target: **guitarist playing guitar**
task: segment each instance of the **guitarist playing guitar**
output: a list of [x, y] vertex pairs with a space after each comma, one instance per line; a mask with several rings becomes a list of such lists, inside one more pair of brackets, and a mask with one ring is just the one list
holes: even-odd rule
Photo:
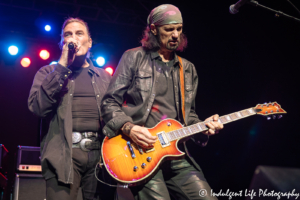
[[[147, 128], [155, 127], [160, 121], [167, 118], [174, 119], [187, 126], [201, 122], [195, 112], [195, 99], [198, 83], [198, 77], [194, 65], [190, 62], [176, 55], [175, 51], [181, 51], [187, 46], [187, 40], [184, 34], [182, 33], [183, 25], [181, 14], [178, 8], [169, 4], [164, 4], [153, 9], [148, 17], [147, 24], [143, 37], [141, 41], [142, 47], [128, 50], [123, 55], [101, 104], [101, 116], [106, 124], [102, 131], [109, 139], [121, 134], [122, 137], [130, 138], [131, 142], [127, 142], [132, 158], [137, 157], [132, 149], [139, 149], [140, 154], [153, 150], [153, 145], [156, 141], [162, 139], [152, 135]], [[194, 160], [188, 153], [185, 142], [179, 142], [178, 145], [179, 150], [186, 153], [187, 157], [181, 157], [176, 160], [167, 160], [157, 167], [156, 172], [142, 184], [130, 188], [136, 200], [137, 199], [163, 199], [169, 200], [172, 196], [176, 199], [217, 199], [209, 194], [211, 189], [204, 176], [201, 169]], [[224, 127], [220, 122], [218, 114], [205, 119], [210, 122], [205, 123], [208, 130], [190, 137], [195, 143], [201, 146], [205, 146], [208, 141], [208, 137], [215, 134]], [[137, 172], [147, 168], [147, 162], [135, 167], [132, 169]], [[111, 145], [107, 151], [114, 153], [117, 149], [116, 145]], [[199, 196], [199, 191], [204, 189], [207, 191], [207, 195], [203, 197]], [[125, 159], [116, 154], [115, 159]], [[152, 157], [148, 157], [146, 161], [151, 162]], [[107, 168], [110, 173], [113, 171]], [[118, 168], [122, 170], [122, 165]]]

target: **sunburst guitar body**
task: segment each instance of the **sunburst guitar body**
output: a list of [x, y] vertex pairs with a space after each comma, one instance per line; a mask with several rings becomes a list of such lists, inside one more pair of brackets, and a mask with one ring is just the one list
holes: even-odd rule
[[[161, 162], [165, 159], [179, 159], [183, 157], [185, 153], [180, 151], [177, 147], [178, 140], [173, 141], [168, 144], [163, 146], [158, 140], [151, 149], [144, 149], [135, 144], [130, 138], [123, 134], [122, 134], [110, 139], [107, 137], [103, 140], [102, 151], [103, 160], [105, 160], [105, 166], [110, 175], [115, 178], [118, 182], [131, 185], [135, 185], [138, 180], [144, 182], [148, 180], [153, 172], [155, 172]], [[178, 121], [171, 119], [165, 119], [155, 126], [155, 127], [148, 129], [153, 136], [157, 136], [157, 133], [170, 132], [179, 129], [183, 127]]]
[[[167, 159], [180, 159], [184, 157], [185, 153], [180, 151], [177, 147], [178, 141], [200, 132], [207, 131], [206, 122], [200, 122], [191, 126], [183, 127], [183, 125], [174, 119], [165, 119], [157, 124], [155, 127], [148, 129], [151, 134], [158, 137], [158, 139], [151, 149], [144, 149], [134, 143], [130, 138], [123, 134], [119, 134], [118, 136], [111, 138], [105, 137], [102, 146], [102, 153], [103, 163], [108, 172], [115, 180], [124, 185], [133, 186], [143, 183], [150, 179], [158, 169], [160, 164]], [[255, 114], [264, 115], [268, 117], [272, 116], [276, 118], [275, 114], [280, 114], [286, 113], [277, 102], [266, 104], [258, 104], [256, 107], [243, 110], [220, 117], [219, 122], [224, 124], [244, 118]], [[278, 116], [280, 119], [281, 115]]]

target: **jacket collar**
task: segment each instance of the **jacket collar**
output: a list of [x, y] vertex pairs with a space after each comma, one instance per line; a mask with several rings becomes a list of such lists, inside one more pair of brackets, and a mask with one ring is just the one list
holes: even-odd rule
[[89, 66], [90, 70], [89, 68], [89, 73], [93, 75], [94, 74], [96, 73], [98, 77], [100, 75], [99, 72], [93, 64], [91, 60], [88, 58], [87, 59], [88, 64], [89, 62]]
[[[160, 58], [160, 56], [157, 51], [151, 51], [150, 55], [152, 60], [155, 59], [157, 59], [159, 56]], [[174, 66], [178, 64], [179, 62], [178, 58], [176, 53], [174, 51]]]

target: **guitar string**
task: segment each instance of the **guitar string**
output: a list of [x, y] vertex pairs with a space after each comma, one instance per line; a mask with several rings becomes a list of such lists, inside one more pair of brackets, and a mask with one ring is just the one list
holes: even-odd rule
[[[240, 111], [238, 111], [241, 117], [240, 117], [234, 113], [238, 113], [237, 112], [226, 115], [220, 117], [221, 119], [221, 117], [226, 119], [226, 121], [222, 122], [220, 118], [220, 120], [222, 124], [224, 124], [228, 123], [232, 121], [238, 120], [249, 116], [257, 114], [255, 112], [251, 113], [248, 110], [252, 109], [254, 112], [253, 108], [249, 108], [251, 109], [247, 109]], [[101, 165], [101, 163], [97, 163], [94, 170], [96, 179], [103, 184], [107, 185], [111, 187], [117, 187], [124, 188], [128, 188], [129, 184], [119, 185], [112, 185], [105, 182], [99, 179], [97, 175], [97, 170], [96, 170], [98, 166], [101, 168], [99, 165]], [[207, 122], [211, 122], [214, 120], [208, 120], [210, 121], [206, 121], [195, 124], [193, 125], [197, 125], [202, 126], [199, 124], [209, 123]], [[171, 141], [182, 138], [188, 135], [186, 135], [182, 137], [180, 133], [179, 132], [180, 137], [177, 138], [172, 140]], [[236, 117], [236, 119], [232, 119], [230, 116], [230, 115], [234, 114]], [[189, 127], [184, 127], [180, 129], [177, 130], [183, 130], [184, 134], [185, 133], [184, 129], [186, 129]], [[190, 134], [189, 135], [192, 135], [199, 132], [194, 132], [190, 130], [188, 130], [192, 133]], [[244, 116], [242, 112], [245, 111], [249, 114]], [[229, 121], [226, 117], [227, 116], [229, 116], [230, 119]], [[207, 130], [208, 128], [205, 129], [200, 132]], [[167, 134], [169, 134], [175, 131], [172, 131]], [[177, 137], [175, 134], [174, 135]], [[199, 129], [198, 127], [197, 129]]]
[[[167, 133], [170, 139], [171, 138], [172, 138], [170, 134], [173, 133], [174, 133], [175, 138], [170, 140], [170, 142], [179, 139], [181, 139], [187, 136], [193, 135], [197, 133], [202, 132], [206, 130], [208, 130], [208, 128], [202, 129], [202, 131], [199, 127], [195, 128], [197, 131], [197, 129], [200, 130], [195, 132], [191, 130], [190, 129], [189, 127], [199, 124], [198, 125], [201, 126], [200, 124], [203, 124], [214, 121], [212, 120], [208, 120], [210, 121], [206, 121], [198, 123], [197, 123], [188, 127], [184, 127], [180, 129], [172, 131]], [[248, 109], [247, 109], [239, 111], [226, 115], [219, 117], [220, 120], [222, 124], [226, 124], [230, 122], [234, 121], [251, 116], [256, 114], [256, 111], [255, 113], [254, 108], [250, 108]], [[179, 133], [178, 132], [179, 137], [177, 136], [176, 135], [175, 131], [182, 130], [183, 130], [184, 133], [187, 128], [190, 133], [191, 131], [191, 134], [186, 134], [183, 136]], [[236, 119], [231, 119], [233, 118], [229, 115], [232, 115], [233, 113], [236, 117]], [[225, 118], [226, 121], [222, 122], [220, 118]], [[241, 117], [240, 117], [235, 113], [239, 113]], [[227, 119], [226, 116], [229, 116], [230, 120]], [[244, 111], [248, 112], [246, 113], [248, 114], [243, 114]], [[248, 111], [251, 110], [252, 110], [252, 113]]]
[[[257, 114], [254, 108], [251, 108], [247, 109], [236, 112], [226, 115], [222, 116], [219, 118], [222, 124], [225, 124], [234, 121], [251, 116]], [[121, 185], [112, 185], [105, 182], [99, 179], [97, 176], [96, 170], [98, 165], [101, 165], [101, 163], [97, 163], [97, 164], [95, 167], [95, 176], [98, 181], [109, 186], [113, 187], [128, 188], [129, 184]], [[169, 141], [171, 141], [183, 138], [188, 135], [186, 135], [182, 137], [180, 133], [179, 132], [180, 137], [178, 137], [178, 139], [174, 132], [174, 135], [176, 138]], [[201, 127], [200, 123], [201, 124], [202, 124], [213, 121], [214, 120], [208, 120], [210, 121], [206, 121], [194, 124], [194, 125], [198, 125], [197, 124]], [[208, 129], [207, 127], [206, 129], [196, 132], [189, 130], [191, 133], [190, 135], [204, 131]], [[184, 127], [182, 128], [177, 130], [183, 130], [184, 133], [185, 133], [184, 129], [188, 128], [189, 127]], [[175, 131], [172, 131], [166, 134], [169, 134], [169, 138], [171, 138], [170, 133], [171, 133]], [[236, 117], [235, 119], [230, 115], [234, 115]], [[224, 123], [220, 118], [221, 118], [225, 119]], [[246, 111], [246, 114], [242, 112]], [[248, 110], [252, 110], [252, 112], [251, 112]], [[199, 127], [196, 129], [200, 129]], [[238, 113], [239, 115], [235, 114]], [[228, 116], [229, 118], [229, 119], [227, 118]], [[100, 166], [99, 166], [100, 168], [102, 167]]]

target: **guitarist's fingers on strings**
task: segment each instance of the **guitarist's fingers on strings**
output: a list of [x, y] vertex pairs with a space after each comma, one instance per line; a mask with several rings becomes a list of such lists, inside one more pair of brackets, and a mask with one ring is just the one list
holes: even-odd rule
[[216, 114], [206, 119], [207, 123], [204, 124], [208, 127], [208, 130], [204, 132], [203, 133], [207, 135], [213, 135], [218, 133], [219, 131], [220, 130], [224, 128], [222, 127], [224, 127], [222, 123], [218, 122], [219, 116], [220, 115]]
[[148, 129], [137, 125], [134, 125], [130, 132], [130, 136], [133, 141], [140, 146], [144, 147], [145, 148], [149, 148], [153, 147], [153, 145], [156, 141], [157, 140], [157, 136], [152, 136]]

